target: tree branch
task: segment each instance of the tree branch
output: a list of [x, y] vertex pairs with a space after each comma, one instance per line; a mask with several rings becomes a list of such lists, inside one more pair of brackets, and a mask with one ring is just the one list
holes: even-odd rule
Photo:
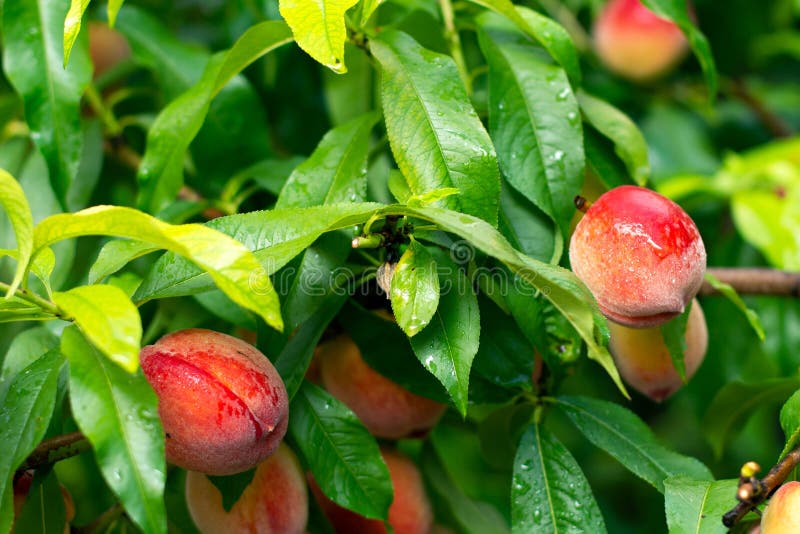
[[753, 476], [741, 476], [736, 497], [740, 502], [732, 509], [724, 515], [722, 521], [725, 526], [730, 528], [741, 520], [746, 514], [764, 501], [782, 484], [800, 462], [800, 446], [785, 455], [768, 473], [764, 478], [759, 480]]
[[19, 468], [18, 471], [23, 471], [47, 465], [79, 454], [84, 451], [89, 449], [90, 445], [88, 441], [81, 432], [72, 432], [72, 433], [61, 435], [41, 442], [27, 458]]
[[[739, 294], [750, 295], [770, 295], [800, 298], [800, 273], [766, 268], [710, 268], [706, 271], [719, 280], [732, 286]], [[719, 294], [708, 282], [704, 282], [699, 292], [700, 297]]]

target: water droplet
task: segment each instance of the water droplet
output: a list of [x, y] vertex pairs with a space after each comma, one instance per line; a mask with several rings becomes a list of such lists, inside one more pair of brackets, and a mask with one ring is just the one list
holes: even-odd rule
[[503, 101], [498, 104], [498, 109], [503, 110], [505, 106]]
[[557, 94], [556, 99], [559, 101], [564, 101], [570, 95], [571, 91], [570, 87], [565, 87]]
[[561, 161], [565, 155], [565, 152], [561, 150], [557, 150], [552, 154], [552, 159], [555, 161]]
[[122, 473], [120, 469], [119, 468], [115, 468], [112, 472], [112, 478], [113, 478], [118, 481], [121, 481], [123, 477], [122, 478]]

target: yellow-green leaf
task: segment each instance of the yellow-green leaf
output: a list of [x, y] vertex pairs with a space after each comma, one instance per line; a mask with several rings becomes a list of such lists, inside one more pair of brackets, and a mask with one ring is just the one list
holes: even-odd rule
[[122, 289], [108, 285], [79, 286], [66, 292], [55, 292], [52, 297], [61, 310], [71, 317], [91, 343], [110, 359], [131, 373], [138, 369], [142, 331], [141, 320], [137, 309]]
[[11, 222], [17, 243], [17, 256], [18, 264], [15, 276], [7, 295], [11, 295], [21, 282], [25, 274], [32, 253], [33, 243], [33, 220], [31, 211], [23, 190], [15, 178], [5, 170], [0, 169], [0, 204]]
[[343, 73], [347, 72], [344, 60], [344, 45], [346, 38], [345, 12], [357, 3], [357, 0], [280, 0], [279, 5], [280, 13], [289, 25], [299, 46], [314, 59], [337, 73]]
[[81, 29], [82, 17], [89, 4], [90, 0], [72, 0], [64, 22], [64, 67], [68, 64], [71, 51], [76, 39]]

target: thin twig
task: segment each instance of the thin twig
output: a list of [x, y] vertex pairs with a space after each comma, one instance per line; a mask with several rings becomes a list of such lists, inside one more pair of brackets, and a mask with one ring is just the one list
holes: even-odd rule
[[75, 456], [90, 448], [89, 442], [81, 432], [73, 432], [71, 433], [58, 436], [41, 442], [27, 458], [17, 471], [23, 471], [54, 463], [61, 460]]
[[742, 79], [738, 78], [732, 81], [729, 87], [731, 95], [737, 98], [752, 110], [755, 115], [765, 128], [775, 137], [782, 138], [789, 137], [793, 135], [792, 129], [782, 118], [766, 107], [764, 103], [752, 93]]
[[460, 75], [467, 91], [468, 96], [472, 94], [471, 78], [467, 67], [465, 58], [463, 54], [459, 33], [455, 25], [453, 8], [450, 0], [439, 0], [439, 4], [442, 12], [445, 29], [445, 36], [448, 41], [451, 55], [457, 66]]
[[[719, 280], [732, 286], [739, 294], [752, 295], [769, 295], [793, 297], [800, 297], [800, 272], [792, 272], [766, 268], [710, 268], [706, 271]], [[698, 295], [704, 296], [720, 294], [708, 282], [704, 282]]]

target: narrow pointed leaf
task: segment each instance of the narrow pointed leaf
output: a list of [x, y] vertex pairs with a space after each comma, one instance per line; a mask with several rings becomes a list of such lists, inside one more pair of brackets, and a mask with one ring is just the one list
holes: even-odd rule
[[392, 278], [390, 298], [393, 312], [398, 324], [408, 337], [412, 337], [425, 327], [430, 321], [436, 311], [439, 301], [439, 282], [436, 263], [433, 257], [422, 244], [413, 239], [397, 264]]
[[388, 136], [394, 156], [414, 195], [421, 195], [437, 189], [455, 187], [461, 193], [443, 199], [439, 205], [476, 216], [496, 225], [499, 204], [500, 182], [495, 150], [466, 93], [454, 62], [450, 57], [429, 51], [418, 44], [408, 35], [397, 31], [389, 30], [381, 33], [379, 38], [371, 40], [371, 51], [379, 63], [382, 75], [381, 94]]
[[18, 263], [13, 282], [6, 295], [12, 295], [22, 281], [32, 254], [33, 244], [33, 220], [31, 210], [22, 188], [17, 180], [7, 171], [0, 169], [0, 203], [11, 223], [16, 239], [17, 249], [16, 258]]
[[106, 483], [120, 499], [128, 515], [143, 531], [162, 534], [167, 532], [166, 512], [163, 497], [166, 475], [163, 430], [157, 413], [157, 397], [141, 373], [130, 375], [101, 355], [85, 339], [75, 327], [69, 327], [63, 333], [60, 350], [68, 358], [70, 370], [69, 385], [72, 413], [80, 429], [89, 440]]
[[765, 331], [757, 314], [753, 309], [749, 308], [733, 287], [729, 284], [722, 282], [710, 273], [706, 272], [704, 278], [712, 287], [720, 293], [738, 308], [744, 314], [753, 330], [762, 342], [765, 340]]
[[97, 258], [91, 267], [88, 276], [88, 280], [89, 284], [93, 284], [117, 272], [130, 262], [137, 258], [158, 250], [160, 248], [148, 243], [140, 241], [122, 240], [111, 240], [103, 246], [98, 254]]
[[72, 318], [92, 344], [113, 361], [130, 373], [135, 372], [138, 367], [142, 333], [141, 320], [137, 309], [126, 294], [119, 288], [109, 285], [90, 285], [77, 287], [65, 292], [55, 292], [52, 297], [54, 302]]
[[728, 511], [735, 506], [737, 502], [735, 497], [738, 484], [738, 480], [722, 480], [718, 481], [702, 480], [695, 480], [686, 476], [679, 476], [665, 480], [665, 505], [667, 521], [670, 534], [725, 534], [730, 531], [722, 522], [721, 518]]
[[[210, 228], [196, 224], [170, 225], [131, 208], [108, 206], [98, 206], [72, 214], [61, 214], [48, 217], [35, 228], [34, 235], [35, 250], [68, 238], [91, 235], [104, 235], [122, 237], [148, 242], [181, 255], [207, 272], [221, 290], [236, 303], [259, 314], [267, 323], [278, 329], [282, 328], [278, 298], [261, 265], [245, 246], [225, 235]], [[259, 287], [253, 288], [253, 280], [259, 280]]]
[[797, 446], [800, 441], [800, 390], [797, 390], [786, 402], [781, 409], [780, 416], [780, 423], [786, 439], [785, 447], [781, 453], [782, 457]]
[[347, 29], [345, 23], [345, 12], [356, 4], [359, 0], [280, 0], [279, 5], [280, 14], [286, 21], [291, 28], [298, 45], [315, 60], [337, 73], [342, 74], [347, 72], [344, 55], [344, 44], [347, 37]]
[[81, 29], [82, 23], [82, 18], [89, 4], [90, 0], [71, 0], [71, 4], [64, 21], [64, 33], [63, 37], [64, 59], [64, 67], [68, 65], [71, 51]]

